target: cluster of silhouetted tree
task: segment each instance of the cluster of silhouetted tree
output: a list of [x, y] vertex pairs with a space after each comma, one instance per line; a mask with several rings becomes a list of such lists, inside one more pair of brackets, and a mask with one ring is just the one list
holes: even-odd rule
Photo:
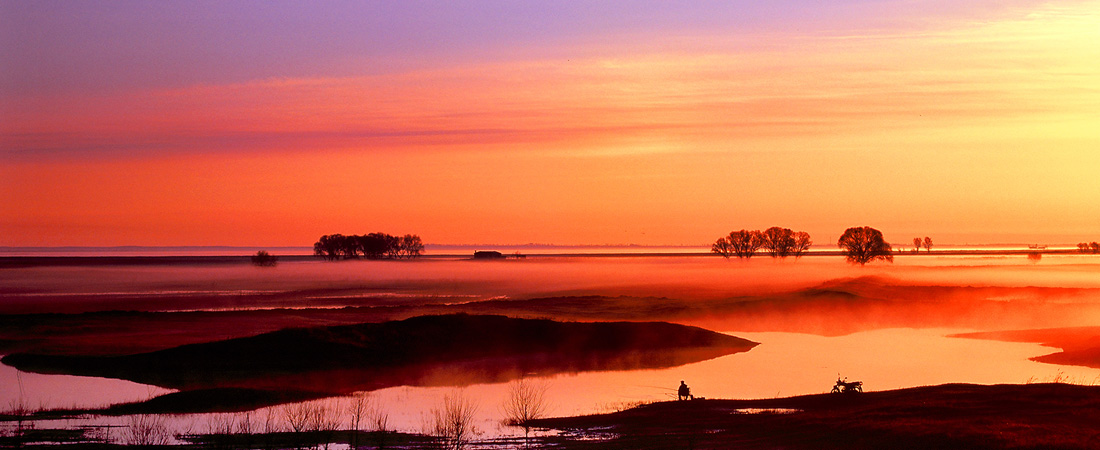
[[761, 248], [770, 256], [774, 258], [784, 258], [788, 256], [801, 257], [813, 243], [809, 234], [802, 231], [796, 232], [788, 228], [772, 227], [762, 232], [758, 230], [742, 230], [732, 232], [728, 235], [718, 239], [712, 246], [712, 251], [728, 259], [733, 256], [740, 258], [750, 258]]
[[343, 259], [350, 259], [363, 257], [369, 259], [387, 259], [414, 258], [420, 256], [423, 251], [424, 246], [419, 236], [409, 234], [402, 236], [395, 236], [384, 233], [371, 233], [366, 235], [344, 235], [340, 234], [324, 235], [314, 245], [314, 254], [330, 260]]
[[919, 237], [913, 238], [914, 249], [914, 253], [918, 252], [922, 245], [924, 246], [927, 252], [930, 252], [933, 245], [933, 240], [929, 237], [924, 237], [923, 240]]
[[1100, 242], [1095, 241], [1090, 243], [1085, 243], [1083, 242], [1076, 245], [1080, 253], [1089, 253], [1100, 254]]
[[[789, 256], [801, 257], [813, 244], [808, 233], [779, 227], [772, 227], [762, 232], [758, 230], [740, 230], [718, 239], [712, 246], [711, 251], [727, 258], [735, 256], [739, 258], [750, 258], [760, 249], [764, 249], [766, 253], [774, 258], [783, 258]], [[854, 227], [847, 229], [837, 242], [838, 247], [849, 262], [862, 265], [875, 260], [893, 261], [891, 245], [885, 241], [880, 231], [870, 227]], [[932, 245], [931, 239], [926, 237], [922, 240], [918, 238], [913, 240], [915, 244], [919, 243], [930, 249]]]

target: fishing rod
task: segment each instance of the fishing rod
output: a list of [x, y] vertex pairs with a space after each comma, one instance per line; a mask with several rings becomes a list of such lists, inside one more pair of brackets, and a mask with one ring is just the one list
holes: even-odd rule
[[669, 388], [657, 386], [647, 385], [633, 385], [636, 387], [650, 388], [657, 389], [665, 390], [673, 392], [678, 392], [678, 389], [674, 388]]

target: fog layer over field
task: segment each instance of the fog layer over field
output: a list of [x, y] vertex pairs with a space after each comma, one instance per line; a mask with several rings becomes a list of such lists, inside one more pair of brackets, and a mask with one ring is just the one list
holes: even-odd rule
[[423, 309], [433, 312], [475, 311], [581, 319], [669, 320], [708, 325], [720, 330], [791, 331], [832, 334], [861, 329], [902, 326], [961, 327], [977, 329], [1094, 325], [1100, 314], [1100, 259], [1087, 255], [1049, 255], [1036, 264], [1022, 256], [899, 256], [893, 265], [851, 266], [837, 256], [781, 260], [759, 257], [748, 260], [726, 260], [715, 257], [556, 258], [496, 261], [464, 260], [289, 262], [270, 268], [235, 265], [98, 266], [9, 268], [0, 271], [0, 314], [75, 313], [94, 311], [236, 311], [282, 308], [358, 308], [358, 313], [407, 317]]
[[[532, 258], [519, 260], [289, 261], [268, 269], [242, 264], [44, 266], [0, 269], [0, 355], [19, 352], [70, 355], [122, 355], [254, 335], [292, 327], [327, 326], [395, 320], [424, 315], [462, 313], [580, 321], [669, 321], [725, 332], [762, 343], [750, 351], [659, 369], [533, 375], [547, 378], [558, 414], [589, 413], [620, 402], [663, 400], [680, 379], [687, 379], [701, 396], [748, 398], [827, 391], [837, 373], [866, 380], [872, 390], [951, 382], [1010, 383], [1056, 380], [1064, 373], [1082, 383], [1096, 380], [1096, 370], [1028, 361], [1058, 351], [1029, 344], [944, 337], [959, 332], [1093, 326], [1100, 323], [1100, 258], [1084, 255], [1047, 255], [1037, 262], [1023, 256], [896, 256], [894, 264], [848, 265], [839, 257], [818, 256], [781, 260], [759, 257], [746, 261], [707, 257], [614, 257]], [[373, 392], [401, 424], [414, 424], [447, 387], [390, 387]], [[57, 404], [61, 387], [74, 382], [36, 374], [16, 375], [9, 366], [2, 375], [20, 387], [1, 392], [4, 401], [28, 396]], [[483, 421], [499, 420], [493, 410], [507, 388], [497, 378], [466, 375], [433, 380], [430, 385], [461, 386], [486, 403]], [[130, 401], [155, 394], [115, 384], [93, 400], [77, 395], [59, 405]], [[1100, 367], [1091, 346], [1074, 344], [1074, 354], [1050, 359]], [[1017, 333], [1006, 336], [1029, 343], [1040, 339]]]

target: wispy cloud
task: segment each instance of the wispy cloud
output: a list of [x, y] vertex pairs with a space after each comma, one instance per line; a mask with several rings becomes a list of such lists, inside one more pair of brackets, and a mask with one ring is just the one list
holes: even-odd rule
[[[651, 242], [687, 242], [733, 216], [837, 225], [839, 210], [855, 219], [905, 225], [933, 223], [920, 210], [936, 210], [936, 217], [964, 228], [1019, 230], [1064, 209], [1065, 230], [1094, 225], [1100, 182], [1088, 168], [1097, 165], [1096, 111], [1100, 110], [1100, 1], [1037, 7], [1035, 2], [936, 2], [841, 2], [799, 10], [804, 2], [780, 2], [745, 13], [764, 22], [703, 20], [698, 28], [688, 26], [699, 14], [666, 23], [652, 13], [653, 29], [568, 27], [573, 33], [518, 33], [497, 46], [491, 33], [441, 47], [446, 59], [414, 51], [407, 57], [431, 62], [374, 66], [431, 43], [420, 41], [401, 50], [361, 54], [324, 49], [325, 57], [284, 56], [310, 70], [243, 70], [197, 65], [190, 70], [216, 73], [102, 89], [44, 89], [10, 94], [0, 107], [0, 175], [4, 175], [5, 216], [20, 217], [20, 232], [49, 237], [36, 223], [60, 233], [136, 223], [172, 228], [168, 219], [189, 221], [186, 230], [229, 229], [217, 216], [234, 210], [359, 224], [379, 220], [428, 222], [440, 240], [472, 241], [490, 218], [501, 234], [525, 240], [600, 241], [589, 229], [620, 230], [629, 221], [636, 236], [649, 226]], [[362, 210], [365, 199], [382, 199], [384, 214]], [[909, 12], [930, 5], [944, 7], [932, 17]], [[263, 65], [278, 59], [269, 55], [248, 61]], [[784, 7], [801, 19], [782, 21]], [[716, 212], [714, 204], [731, 205], [736, 211]], [[449, 217], [446, 224], [430, 222], [434, 214]], [[344, 29], [332, 36], [342, 39], [355, 33]], [[185, 242], [203, 243], [198, 231]], [[686, 225], [675, 217], [701, 217]], [[418, 173], [415, 184], [404, 173]]]

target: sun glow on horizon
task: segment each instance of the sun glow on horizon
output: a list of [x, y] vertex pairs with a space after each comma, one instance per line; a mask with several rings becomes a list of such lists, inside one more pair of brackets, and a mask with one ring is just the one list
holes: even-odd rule
[[385, 229], [414, 231], [434, 242], [682, 243], [707, 241], [732, 229], [785, 225], [821, 235], [839, 234], [843, 227], [868, 224], [897, 235], [951, 233], [988, 241], [1014, 236], [1038, 239], [1095, 239], [1100, 185], [1096, 110], [1100, 110], [1100, 2], [1082, 2], [986, 20], [977, 17], [903, 29], [830, 29], [799, 32], [681, 32], [649, 37], [628, 33], [496, 61], [479, 60], [362, 75], [269, 76], [249, 81], [131, 89], [116, 93], [10, 96], [0, 114], [0, 195], [8, 199], [0, 208], [0, 245], [246, 244], [297, 245], [338, 230]]

